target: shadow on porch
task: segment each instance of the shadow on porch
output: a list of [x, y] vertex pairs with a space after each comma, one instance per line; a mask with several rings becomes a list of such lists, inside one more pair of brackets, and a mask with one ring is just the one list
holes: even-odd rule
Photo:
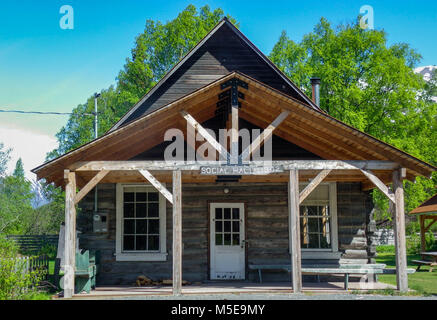
[[[251, 282], [210, 282], [197, 285], [190, 285], [182, 287], [182, 294], [187, 295], [195, 295], [199, 294], [204, 295], [237, 294], [287, 294], [294, 293], [288, 282], [255, 283]], [[98, 287], [89, 294], [75, 294], [72, 299], [122, 299], [137, 298], [140, 296], [172, 296], [172, 286], [166, 286], [135, 287], [129, 286], [105, 286], [103, 287]], [[340, 281], [338, 282], [312, 282], [304, 283], [303, 292], [308, 294], [329, 293], [344, 294], [353, 291], [380, 290], [394, 288], [393, 286], [379, 282], [373, 283], [369, 283], [351, 282], [348, 291], [344, 290], [344, 283]]]

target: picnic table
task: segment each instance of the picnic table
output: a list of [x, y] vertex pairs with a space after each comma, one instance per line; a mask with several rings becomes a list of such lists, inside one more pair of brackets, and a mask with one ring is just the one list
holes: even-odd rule
[[420, 271], [419, 270], [422, 265], [428, 265], [430, 266], [430, 270], [428, 271], [432, 272], [433, 271], [433, 267], [436, 267], [437, 265], [437, 252], [421, 252], [422, 257], [423, 259], [427, 258], [430, 260], [412, 260], [412, 262], [418, 265], [416, 271]]

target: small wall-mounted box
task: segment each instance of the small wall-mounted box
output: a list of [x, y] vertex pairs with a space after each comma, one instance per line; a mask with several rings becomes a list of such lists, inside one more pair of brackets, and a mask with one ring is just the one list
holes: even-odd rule
[[93, 216], [93, 232], [96, 233], [104, 233], [108, 232], [108, 213], [106, 212], [95, 212]]

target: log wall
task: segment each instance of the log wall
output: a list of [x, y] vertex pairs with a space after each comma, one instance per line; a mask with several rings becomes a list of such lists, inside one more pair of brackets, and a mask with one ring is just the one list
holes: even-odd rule
[[[209, 279], [208, 268], [208, 236], [209, 232], [208, 207], [209, 202], [246, 202], [247, 262], [255, 264], [274, 264], [290, 262], [288, 238], [288, 205], [286, 184], [264, 184], [218, 183], [216, 184], [191, 184], [182, 186], [183, 264], [183, 280], [201, 281]], [[107, 234], [94, 234], [92, 230], [92, 218], [94, 206], [94, 189], [81, 201], [78, 216], [77, 228], [81, 231], [80, 240], [80, 248], [100, 249], [102, 256], [101, 272], [98, 276], [98, 285], [133, 285], [137, 276], [143, 274], [153, 279], [170, 279], [172, 272], [172, 206], [167, 201], [167, 262], [120, 262], [115, 260], [116, 223], [115, 200], [115, 184], [106, 184], [98, 186], [98, 210], [108, 212], [109, 228]], [[339, 250], [344, 252], [341, 258], [342, 262], [366, 263], [374, 257], [374, 249], [369, 242], [372, 223], [371, 214], [371, 201], [368, 192], [361, 192], [360, 183], [338, 183], [337, 190], [338, 212]], [[265, 280], [289, 280], [287, 273], [273, 272], [265, 274]], [[333, 262], [325, 260], [303, 260], [303, 264]], [[257, 279], [257, 274], [252, 271], [246, 277], [251, 280]], [[231, 191], [225, 195], [223, 190], [226, 186]]]

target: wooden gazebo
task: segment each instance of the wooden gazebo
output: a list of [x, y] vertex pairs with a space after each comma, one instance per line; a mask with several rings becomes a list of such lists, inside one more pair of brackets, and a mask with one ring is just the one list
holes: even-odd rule
[[[430, 229], [432, 225], [437, 222], [437, 194], [432, 197], [416, 208], [409, 213], [413, 215], [418, 215], [420, 223], [421, 245], [421, 250], [422, 252], [426, 251], [425, 235]], [[426, 226], [427, 220], [429, 222]]]

